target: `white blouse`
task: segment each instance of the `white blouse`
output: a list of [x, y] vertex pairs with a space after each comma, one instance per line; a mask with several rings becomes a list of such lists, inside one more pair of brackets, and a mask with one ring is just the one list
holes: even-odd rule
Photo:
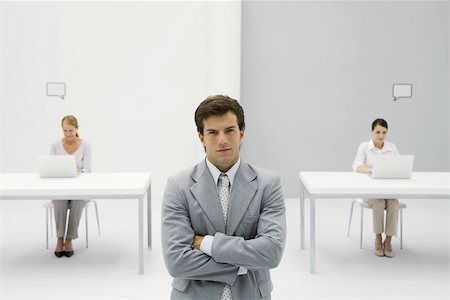
[[81, 144], [75, 152], [71, 154], [67, 153], [62, 143], [62, 140], [54, 142], [51, 146], [51, 155], [71, 155], [75, 156], [76, 160], [77, 169], [83, 172], [91, 172], [91, 147], [89, 143], [81, 139]]
[[374, 144], [372, 138], [369, 142], [365, 142], [361, 143], [358, 149], [357, 154], [355, 158], [352, 166], [354, 171], [356, 171], [357, 167], [360, 166], [371, 168], [373, 167], [373, 163], [375, 156], [382, 155], [400, 155], [395, 144], [391, 143], [385, 141], [382, 149], [376, 148]]

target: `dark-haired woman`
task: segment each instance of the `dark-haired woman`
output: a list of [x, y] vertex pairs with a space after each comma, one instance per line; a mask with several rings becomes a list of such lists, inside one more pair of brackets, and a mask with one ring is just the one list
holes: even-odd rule
[[[397, 228], [398, 206], [398, 199], [364, 199], [364, 201], [372, 207], [373, 217], [373, 229], [376, 236], [375, 241], [375, 255], [381, 256], [394, 257], [391, 242], [392, 237], [396, 232]], [[373, 163], [375, 157], [381, 155], [399, 155], [397, 148], [394, 144], [385, 140], [388, 130], [388, 123], [383, 119], [375, 119], [372, 124], [372, 137], [370, 141], [361, 143], [358, 149], [356, 157], [353, 163], [353, 170], [360, 173], [371, 174]], [[386, 210], [386, 220], [384, 223], [384, 210]], [[383, 231], [385, 234], [385, 239], [383, 243], [382, 236]]]

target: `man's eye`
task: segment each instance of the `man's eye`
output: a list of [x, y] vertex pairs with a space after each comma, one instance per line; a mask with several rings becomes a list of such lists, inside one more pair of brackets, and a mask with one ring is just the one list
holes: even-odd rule
[[217, 135], [217, 131], [209, 131], [208, 134], [211, 135]]

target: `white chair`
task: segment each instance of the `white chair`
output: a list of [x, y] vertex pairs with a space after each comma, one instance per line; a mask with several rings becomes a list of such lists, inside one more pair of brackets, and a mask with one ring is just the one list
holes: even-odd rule
[[[52, 201], [49, 201], [43, 204], [43, 205], [46, 211], [46, 247], [48, 250], [49, 240], [49, 223], [50, 225], [50, 233], [52, 238], [53, 236], [53, 214], [54, 206]], [[95, 200], [90, 200], [85, 202], [84, 206], [85, 218], [86, 242], [86, 248], [88, 248], [88, 208], [91, 203], [95, 204], [95, 209], [97, 222], [98, 234], [100, 237], [100, 229], [99, 220], [98, 209], [97, 204]]]
[[[372, 207], [367, 203], [360, 198], [356, 198], [358, 199], [353, 200], [351, 204], [350, 214], [348, 227], [348, 231], [347, 236], [349, 237], [350, 230], [352, 218], [354, 204], [356, 203], [360, 205], [361, 210], [360, 215], [360, 249], [362, 249], [363, 227], [364, 208], [365, 209], [372, 209]], [[403, 235], [403, 209], [407, 208], [406, 204], [399, 201], [398, 205], [399, 215], [400, 240], [400, 249], [403, 249], [403, 245], [402, 241]]]

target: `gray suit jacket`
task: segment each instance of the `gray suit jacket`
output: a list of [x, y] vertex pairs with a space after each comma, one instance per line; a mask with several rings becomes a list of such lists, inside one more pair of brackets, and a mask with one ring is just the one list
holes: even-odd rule
[[[270, 299], [270, 294], [273, 289], [269, 270], [278, 266], [284, 249], [286, 234], [285, 206], [279, 177], [271, 172], [254, 167], [242, 161], [235, 177], [229, 200], [227, 224], [225, 222], [214, 180], [204, 160], [197, 165], [168, 179], [162, 206], [162, 243], [164, 259], [169, 273], [173, 278], [171, 299], [219, 299], [225, 283], [231, 286], [233, 299]], [[192, 247], [193, 239], [195, 235], [214, 235], [211, 257]], [[248, 274], [237, 276], [239, 266], [248, 269]]]

